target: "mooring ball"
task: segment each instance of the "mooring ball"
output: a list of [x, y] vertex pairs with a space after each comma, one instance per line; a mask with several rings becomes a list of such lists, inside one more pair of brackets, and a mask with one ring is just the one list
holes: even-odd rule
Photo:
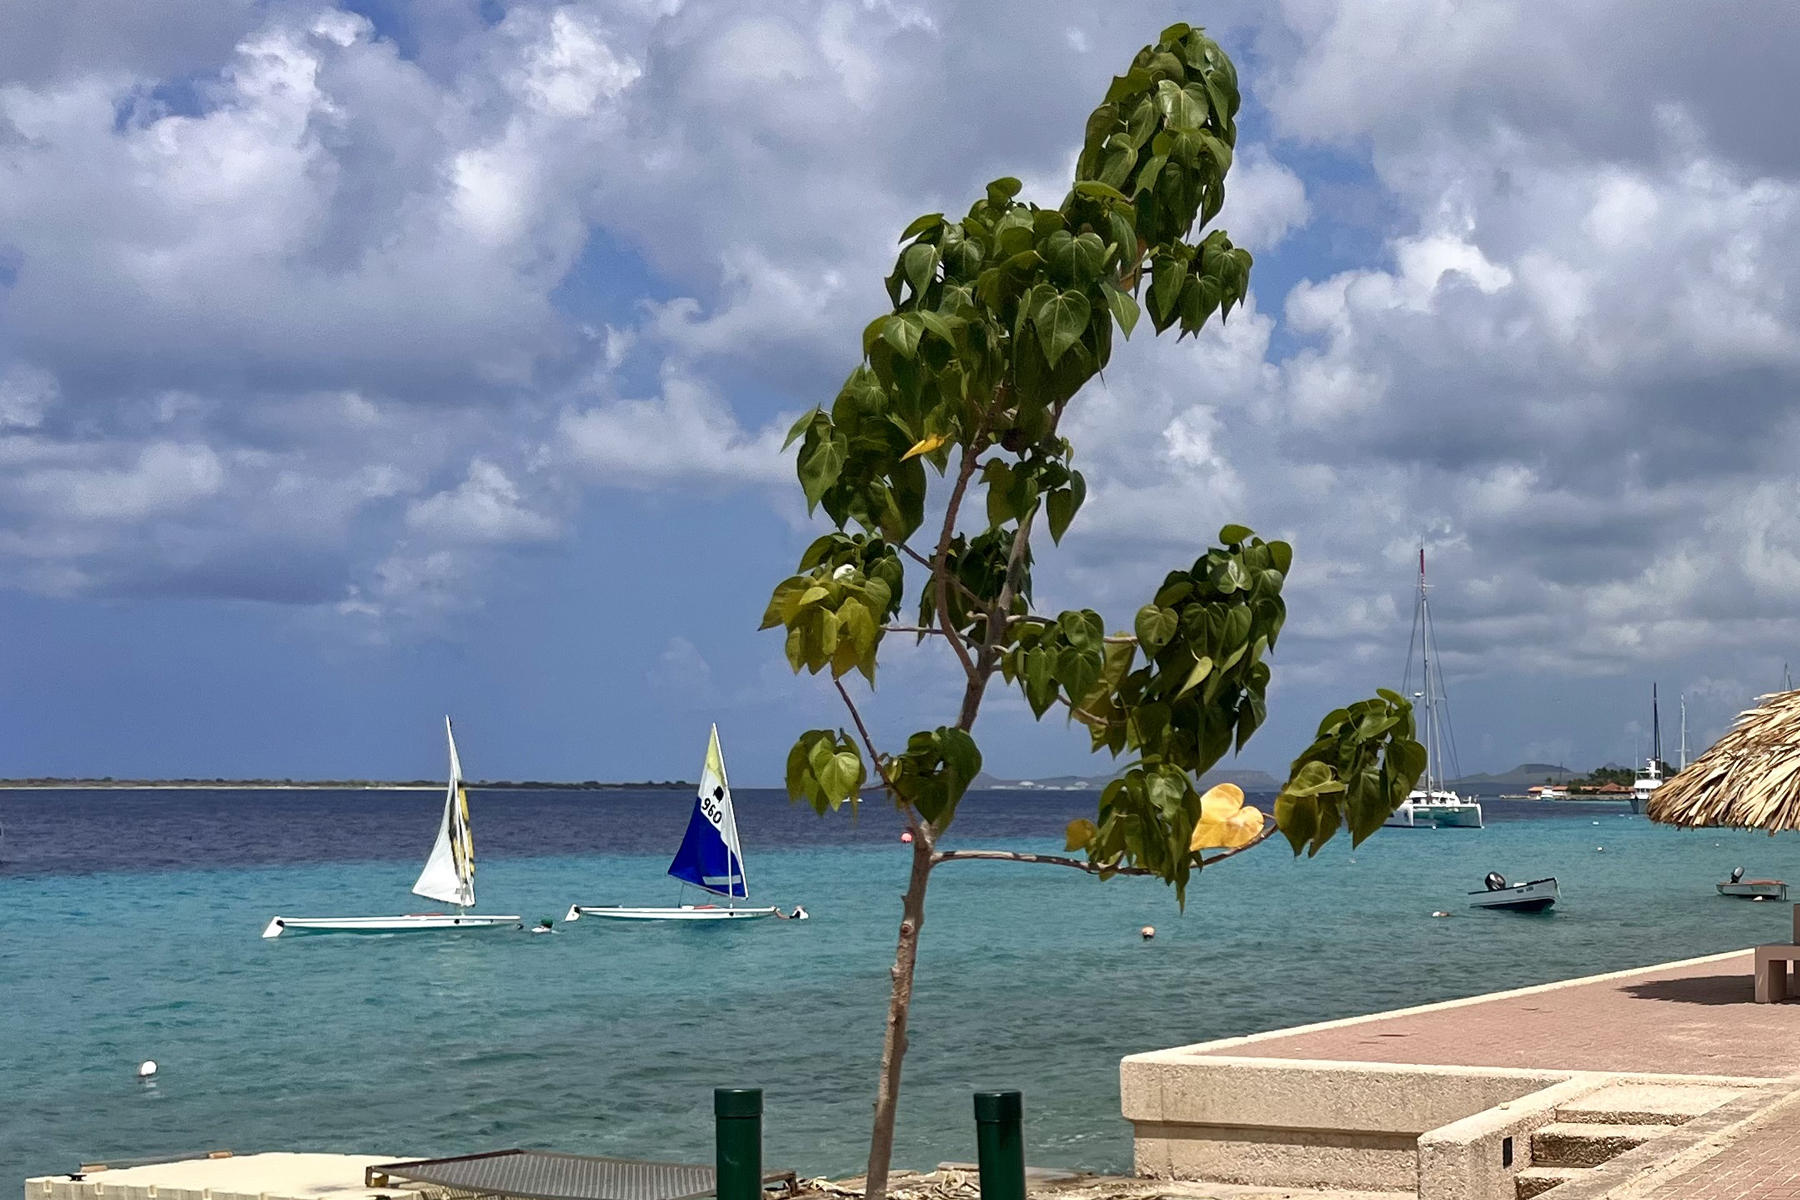
[[914, 840], [911, 831], [905, 831], [901, 834], [900, 839], [901, 843], [905, 844], [909, 844]]
[[1146, 941], [1153, 939], [1156, 935], [1156, 931], [1153, 926], [1148, 925], [1141, 927], [1140, 934], [1141, 938]]
[[1431, 916], [1434, 918], [1444, 918], [1449, 916], [1448, 912], [1442, 910], [1432, 911]]
[[137, 1068], [137, 1077], [141, 1079], [146, 1079], [156, 1074], [158, 1067], [154, 1060], [145, 1060]]

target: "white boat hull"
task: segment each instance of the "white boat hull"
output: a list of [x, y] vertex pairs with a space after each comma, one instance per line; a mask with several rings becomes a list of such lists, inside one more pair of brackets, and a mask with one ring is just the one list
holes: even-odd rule
[[1404, 828], [1427, 827], [1427, 823], [1418, 820], [1410, 800], [1403, 802], [1388, 818], [1384, 823], [1384, 827]]
[[1786, 900], [1787, 885], [1781, 881], [1763, 880], [1758, 881], [1722, 882], [1716, 885], [1718, 892], [1721, 896], [1736, 898]]
[[1555, 904], [1559, 896], [1557, 879], [1547, 878], [1501, 888], [1469, 893], [1470, 907], [1522, 912], [1538, 912], [1549, 908]]
[[263, 938], [272, 938], [287, 934], [383, 934], [475, 930], [521, 926], [519, 915], [416, 914], [396, 917], [273, 918], [263, 932]]
[[1440, 828], [1484, 828], [1480, 803], [1465, 802], [1460, 804], [1414, 804], [1415, 819], [1428, 822]]
[[781, 915], [776, 907], [729, 908], [710, 905], [689, 905], [654, 907], [646, 906], [585, 906], [573, 905], [565, 916], [565, 922], [573, 922], [585, 917], [630, 921], [741, 921], [767, 918]]
[[1406, 800], [1384, 823], [1384, 827], [1405, 828], [1483, 828], [1482, 811], [1479, 802], [1459, 800], [1426, 800], [1418, 795]]

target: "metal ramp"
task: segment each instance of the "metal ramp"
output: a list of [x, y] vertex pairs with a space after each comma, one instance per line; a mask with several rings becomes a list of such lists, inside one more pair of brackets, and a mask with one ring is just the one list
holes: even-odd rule
[[[392, 1186], [425, 1191], [439, 1200], [694, 1200], [716, 1194], [715, 1167], [516, 1149], [470, 1155], [375, 1165], [365, 1170], [365, 1186], [375, 1188]], [[793, 1170], [763, 1171], [763, 1191], [773, 1188], [789, 1195], [798, 1188]]]

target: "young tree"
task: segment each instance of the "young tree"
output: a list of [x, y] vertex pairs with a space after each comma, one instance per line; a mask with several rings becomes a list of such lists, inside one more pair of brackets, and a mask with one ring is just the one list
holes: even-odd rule
[[[797, 473], [810, 508], [822, 507], [837, 528], [809, 546], [796, 574], [777, 585], [762, 625], [786, 630], [786, 653], [795, 671], [830, 672], [856, 730], [808, 730], [788, 756], [787, 789], [822, 813], [858, 798], [871, 766], [912, 830], [912, 863], [898, 937], [867, 1176], [870, 1200], [885, 1197], [916, 959], [931, 871], [954, 860], [989, 859], [1051, 863], [1101, 875], [1151, 875], [1171, 883], [1183, 904], [1191, 873], [1282, 830], [1296, 852], [1314, 853], [1345, 824], [1359, 843], [1403, 800], [1425, 766], [1408, 701], [1389, 691], [1327, 715], [1276, 801], [1272, 827], [1228, 785], [1200, 795], [1194, 781], [1263, 723], [1271, 651], [1286, 617], [1281, 592], [1292, 549], [1230, 524], [1193, 564], [1170, 572], [1127, 633], [1110, 633], [1092, 609], [1041, 615], [1032, 610], [1032, 538], [1040, 516], [1058, 543], [1081, 507], [1086, 487], [1059, 426], [1068, 405], [1111, 358], [1114, 329], [1128, 339], [1144, 306], [1157, 333], [1178, 325], [1183, 338], [1244, 301], [1252, 257], [1219, 229], [1189, 241], [1219, 213], [1236, 136], [1237, 80], [1231, 60], [1202, 30], [1178, 23], [1138, 54], [1089, 119], [1072, 189], [1056, 210], [1020, 202], [1018, 179], [996, 179], [960, 221], [929, 213], [910, 224], [887, 288], [893, 307], [863, 330], [862, 357], [828, 411], [819, 407], [796, 423]], [[1103, 790], [1095, 817], [1069, 824], [1066, 856], [939, 848], [982, 758], [971, 732], [996, 672], [1041, 716], [1059, 706], [1088, 729], [1093, 749], [1128, 756], [1129, 767]], [[872, 685], [887, 634], [942, 639], [965, 681], [955, 723], [913, 734], [899, 752], [878, 751], [842, 679], [855, 670]], [[930, 467], [949, 484], [926, 549], [912, 545], [926, 521]], [[914, 624], [902, 624], [906, 559], [924, 569]]]

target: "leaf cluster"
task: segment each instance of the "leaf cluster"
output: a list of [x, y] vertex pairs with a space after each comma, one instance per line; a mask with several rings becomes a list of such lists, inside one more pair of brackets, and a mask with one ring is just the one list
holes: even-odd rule
[[866, 769], [859, 751], [847, 734], [832, 730], [809, 730], [801, 735], [789, 754], [786, 773], [790, 802], [805, 801], [819, 814], [836, 810], [846, 802], [855, 803], [866, 780]]
[[991, 528], [1028, 518], [1043, 497], [1058, 541], [1082, 502], [1086, 487], [1068, 464], [1071, 447], [1054, 433], [1064, 404], [1110, 360], [1114, 327], [1128, 338], [1140, 313], [1138, 296], [1148, 278], [1151, 318], [1159, 331], [1178, 321], [1184, 334], [1197, 332], [1215, 311], [1223, 317], [1246, 295], [1251, 259], [1220, 230], [1191, 245], [1183, 239], [1217, 215], [1236, 137], [1237, 79], [1227, 56], [1205, 33], [1182, 23], [1142, 50], [1090, 118], [1073, 188], [1056, 210], [1019, 201], [1019, 180], [996, 179], [959, 221], [928, 213], [908, 226], [886, 288], [893, 307], [863, 331], [863, 357], [830, 406], [805, 414], [789, 434], [800, 443], [795, 466], [809, 506], [821, 506], [840, 528], [851, 522], [894, 541], [905, 541], [922, 524], [926, 463], [945, 473], [955, 452], [980, 461]]
[[[946, 622], [952, 631], [973, 641], [986, 640], [988, 620], [1002, 593], [1007, 577], [1013, 540], [1013, 530], [991, 528], [971, 539], [960, 533], [946, 547], [943, 571], [956, 586], [946, 589], [947, 613]], [[1016, 585], [1010, 604], [1008, 616], [1023, 616], [1030, 609], [1032, 556], [1027, 546], [1018, 563]], [[930, 628], [938, 622], [938, 589], [928, 586], [921, 591], [918, 613], [919, 627]]]
[[915, 733], [909, 737], [906, 752], [882, 759], [882, 771], [895, 793], [897, 802], [911, 806], [940, 832], [951, 824], [960, 800], [981, 768], [982, 756], [973, 738], [965, 730], [952, 726]]
[[1098, 865], [1147, 868], [1183, 891], [1196, 858], [1189, 845], [1201, 811], [1191, 783], [1237, 745], [1240, 750], [1264, 719], [1270, 670], [1264, 659], [1279, 637], [1287, 613], [1280, 592], [1293, 554], [1286, 542], [1266, 542], [1241, 525], [1222, 528], [1220, 542], [1185, 571], [1170, 572], [1152, 600], [1137, 613], [1135, 637], [1102, 638], [1100, 617], [1092, 612], [1064, 613], [1054, 625], [1026, 626], [1002, 666], [1039, 717], [1060, 700], [1088, 728], [1094, 749], [1135, 754], [1139, 762], [1103, 793], [1098, 823], [1088, 836], [1072, 825], [1070, 834]]
[[786, 627], [786, 654], [792, 670], [816, 673], [829, 667], [835, 680], [854, 668], [874, 683], [878, 650], [886, 622], [899, 611], [905, 571], [896, 548], [879, 538], [833, 532], [816, 539], [800, 560], [801, 572], [777, 584], [759, 628]]
[[1426, 751], [1416, 739], [1412, 704], [1394, 691], [1379, 689], [1376, 697], [1334, 711], [1321, 720], [1315, 741], [1292, 764], [1290, 778], [1276, 800], [1275, 813], [1278, 825], [1298, 855], [1303, 850], [1312, 856], [1346, 824], [1355, 846], [1380, 829], [1389, 815], [1403, 803], [1426, 767]]

